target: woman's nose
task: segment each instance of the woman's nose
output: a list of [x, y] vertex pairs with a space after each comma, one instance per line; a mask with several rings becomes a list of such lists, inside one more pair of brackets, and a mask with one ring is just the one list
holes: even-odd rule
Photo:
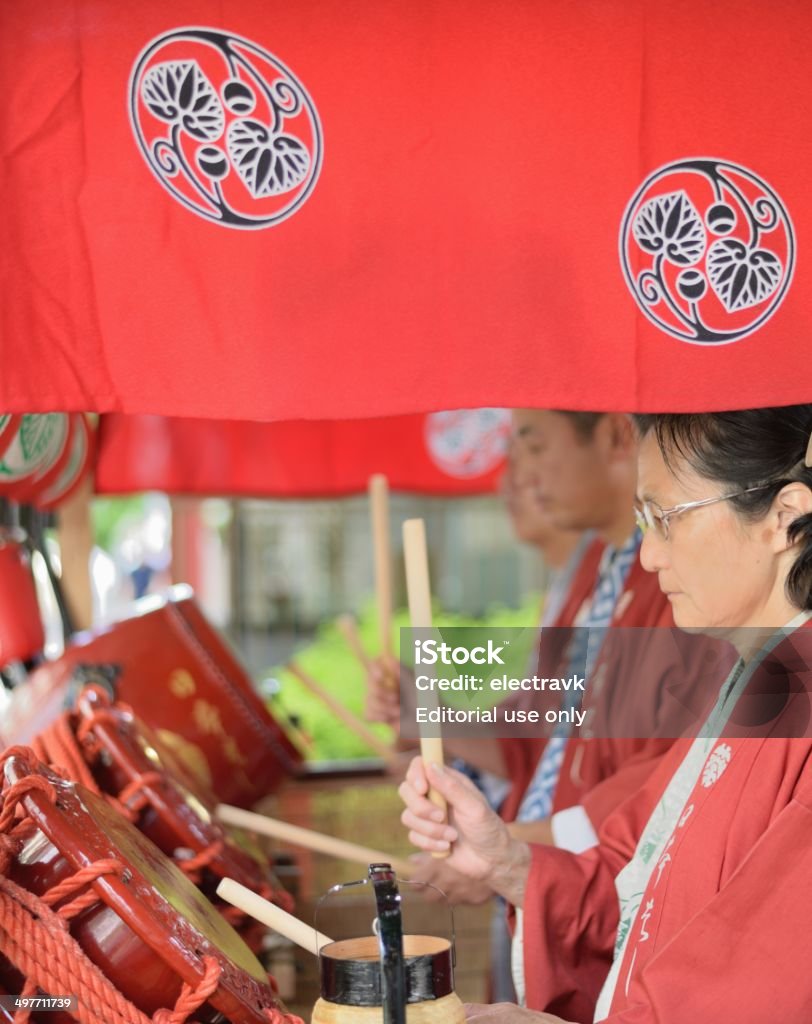
[[658, 572], [667, 567], [668, 544], [655, 526], [644, 532], [640, 549], [640, 561], [643, 568], [649, 572]]

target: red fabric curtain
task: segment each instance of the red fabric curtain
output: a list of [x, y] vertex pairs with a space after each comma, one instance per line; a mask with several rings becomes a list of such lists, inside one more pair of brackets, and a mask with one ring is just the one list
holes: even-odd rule
[[380, 416], [458, 407], [535, 405], [591, 409], [690, 410], [786, 403], [810, 397], [806, 361], [812, 314], [811, 263], [803, 257], [812, 234], [812, 82], [809, 71], [812, 7], [801, 0], [660, 0], [548, 0], [544, 3], [236, 0], [226, 6], [214, 0], [44, 0], [0, 5], [0, 344], [0, 410], [78, 409], [257, 420]]
[[100, 419], [96, 488], [99, 493], [124, 493], [158, 489], [172, 494], [235, 495], [266, 497], [325, 497], [364, 492], [372, 473], [385, 473], [391, 489], [431, 495], [462, 496], [495, 491], [502, 473], [510, 425], [508, 412], [496, 408], [354, 421], [264, 423], [202, 420], [108, 414]]

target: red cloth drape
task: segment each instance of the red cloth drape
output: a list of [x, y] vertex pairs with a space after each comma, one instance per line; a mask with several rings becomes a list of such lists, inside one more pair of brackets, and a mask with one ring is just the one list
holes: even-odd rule
[[256, 420], [374, 416], [483, 405], [678, 410], [741, 407], [808, 399], [806, 364], [812, 305], [812, 272], [805, 256], [812, 233], [809, 42], [812, 10], [804, 0], [689, 0], [532, 3], [268, 0], [147, 0], [126, 6], [112, 0], [43, 0], [0, 7], [0, 345], [1, 410], [87, 409]]
[[326, 497], [365, 492], [370, 475], [384, 472], [392, 489], [431, 495], [458, 496], [494, 492], [504, 467], [510, 420], [506, 410], [484, 409], [363, 420], [307, 421], [276, 423], [201, 420], [146, 416], [104, 415], [100, 420], [96, 488], [99, 493], [124, 493], [158, 489], [172, 494], [235, 495], [266, 497]]

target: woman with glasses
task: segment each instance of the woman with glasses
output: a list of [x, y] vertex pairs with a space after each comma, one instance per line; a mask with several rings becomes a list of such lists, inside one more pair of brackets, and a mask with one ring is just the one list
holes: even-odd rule
[[[468, 1007], [468, 1018], [481, 1024], [604, 1020], [613, 1024], [762, 1024], [767, 1021], [800, 1023], [812, 1019], [809, 924], [812, 913], [812, 677], [812, 610], [812, 404], [718, 414], [638, 416], [641, 438], [638, 511], [645, 532], [640, 555], [644, 568], [656, 574], [680, 628], [725, 636], [738, 650], [737, 664], [722, 685], [711, 680], [716, 703], [696, 736], [677, 742], [644, 787], [604, 822], [597, 845], [580, 855], [515, 841], [462, 776], [415, 760], [401, 788], [411, 840], [423, 849], [447, 856], [449, 865], [492, 886], [516, 907], [517, 984], [525, 990], [528, 1009], [508, 1004]], [[447, 825], [426, 797], [429, 783], [448, 800]]]

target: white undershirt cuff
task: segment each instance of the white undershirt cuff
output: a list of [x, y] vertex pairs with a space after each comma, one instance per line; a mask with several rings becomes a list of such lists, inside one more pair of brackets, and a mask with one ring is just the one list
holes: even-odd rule
[[554, 845], [560, 849], [564, 849], [576, 854], [581, 853], [597, 844], [598, 837], [586, 812], [581, 805], [576, 805], [553, 814], [551, 818], [551, 825]]

